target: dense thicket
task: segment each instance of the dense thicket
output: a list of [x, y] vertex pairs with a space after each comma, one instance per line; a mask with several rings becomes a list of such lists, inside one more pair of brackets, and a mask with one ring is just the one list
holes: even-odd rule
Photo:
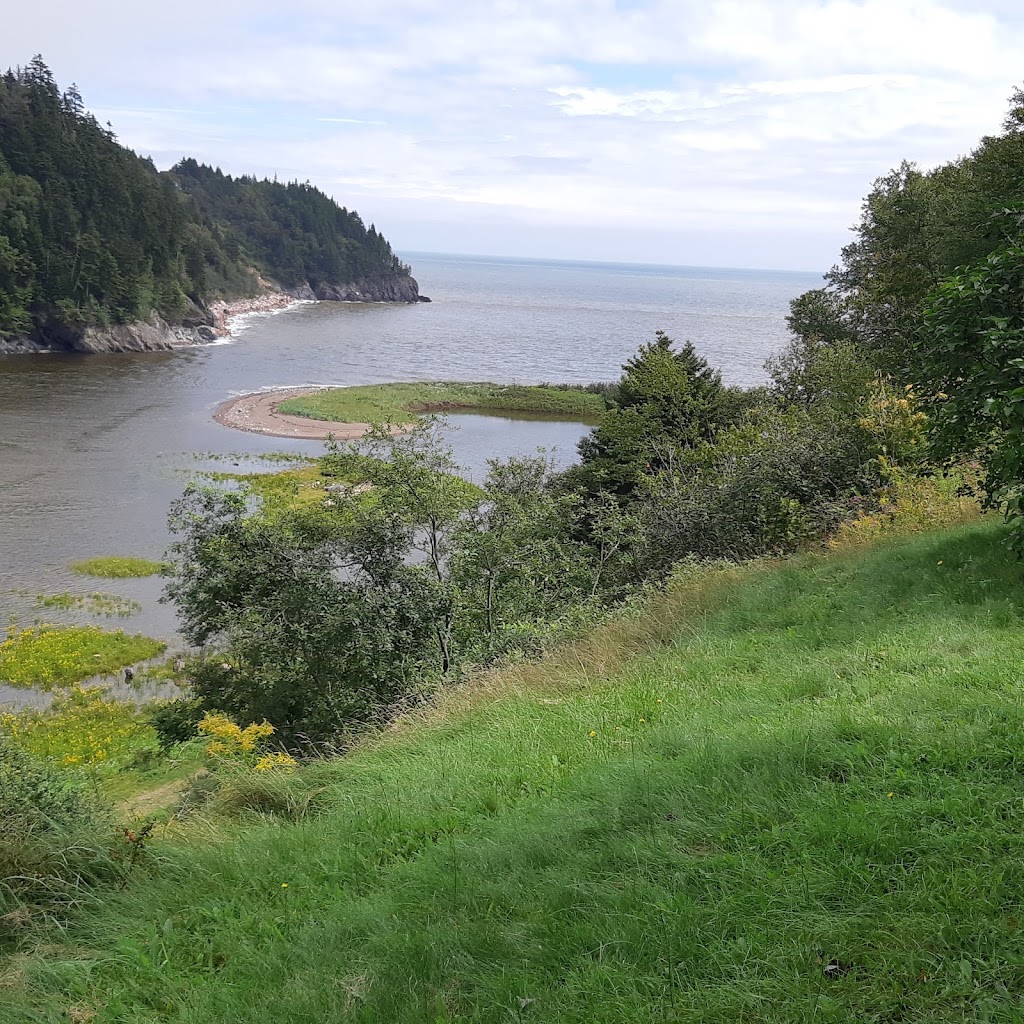
[[[1024, 184], [1024, 92], [1016, 90], [999, 134], [983, 138], [971, 154], [925, 172], [906, 162], [876, 181], [864, 204], [854, 241], [843, 249], [841, 263], [830, 272], [828, 289], [806, 294], [794, 304], [790, 324], [800, 337], [827, 345], [850, 341], [871, 365], [896, 380], [921, 391], [932, 417], [931, 452], [942, 461], [977, 458], [983, 471], [981, 485], [987, 501], [1016, 520], [1024, 509]], [[1018, 529], [1016, 544], [1024, 548], [1024, 537]]]
[[144, 319], [154, 310], [172, 323], [186, 319], [212, 298], [251, 294], [257, 289], [256, 271], [284, 287], [350, 282], [409, 273], [374, 227], [366, 228], [357, 214], [341, 208], [310, 184], [289, 184], [232, 177], [188, 159], [164, 173], [117, 142], [115, 135], [87, 112], [75, 86], [62, 92], [41, 58], [0, 77], [0, 337]]

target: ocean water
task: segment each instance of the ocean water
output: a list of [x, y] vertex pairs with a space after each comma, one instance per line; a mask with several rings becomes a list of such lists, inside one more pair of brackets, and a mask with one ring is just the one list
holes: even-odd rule
[[[722, 373], [726, 383], [749, 386], [764, 382], [764, 360], [786, 342], [785, 316], [792, 298], [823, 283], [820, 274], [733, 269], [515, 259], [427, 254], [402, 254], [411, 264], [423, 292], [443, 307], [431, 316], [424, 338], [450, 344], [453, 370], [471, 377], [486, 366], [492, 375], [500, 370], [529, 382], [541, 379], [581, 381], [617, 379], [622, 363], [660, 328], [679, 341], [688, 340]], [[511, 366], [503, 361], [504, 355], [515, 361]]]
[[[200, 463], [197, 452], [231, 456], [218, 469], [255, 454], [284, 450], [313, 454], [323, 449], [318, 442], [277, 439], [231, 430], [212, 421], [215, 406], [231, 395], [283, 386], [374, 383], [401, 380], [486, 380], [518, 382], [614, 380], [624, 361], [661, 328], [677, 339], [690, 339], [731, 384], [750, 386], [764, 381], [764, 359], [786, 341], [785, 317], [790, 299], [822, 282], [815, 274], [488, 258], [404, 253], [431, 304], [404, 305], [323, 303], [298, 306], [274, 316], [250, 318], [232, 343], [163, 353], [101, 356], [0, 356], [0, 614], [27, 624], [40, 615], [32, 606], [35, 594], [103, 590], [142, 601], [144, 611], [123, 626], [173, 640], [177, 624], [172, 607], [159, 603], [160, 580], [98, 581], [72, 575], [69, 563], [105, 553], [161, 557], [168, 543], [166, 513]], [[567, 465], [585, 428], [581, 424], [463, 415], [451, 418], [449, 438], [468, 476], [481, 479], [488, 458], [527, 453], [542, 445]]]

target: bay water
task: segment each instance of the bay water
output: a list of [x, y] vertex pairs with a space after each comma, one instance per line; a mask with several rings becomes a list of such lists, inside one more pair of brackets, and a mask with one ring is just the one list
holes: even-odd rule
[[[752, 386], [764, 381], [764, 361], [786, 341], [785, 315], [791, 298], [822, 283], [818, 274], [496, 258], [403, 253], [431, 303], [403, 306], [325, 303], [300, 305], [274, 315], [250, 318], [230, 342], [163, 353], [84, 356], [0, 356], [0, 612], [6, 621], [84, 621], [82, 615], [37, 611], [34, 598], [44, 593], [104, 591], [142, 602], [142, 612], [116, 626], [175, 641], [174, 608], [159, 603], [161, 579], [95, 580], [73, 575], [70, 563], [99, 555], [136, 555], [159, 560], [168, 545], [166, 519], [169, 506], [211, 454], [220, 470], [267, 452], [320, 453], [322, 443], [260, 436], [223, 427], [211, 419], [216, 405], [233, 395], [285, 386], [350, 385], [394, 381], [447, 380], [519, 383], [604, 381], [618, 379], [622, 364], [660, 328], [677, 340], [690, 339], [730, 384]], [[488, 460], [546, 448], [562, 466], [574, 460], [577, 441], [588, 430], [582, 424], [462, 414], [450, 418], [447, 433], [467, 477], [482, 480]], [[21, 699], [16, 691], [0, 689], [0, 701]]]

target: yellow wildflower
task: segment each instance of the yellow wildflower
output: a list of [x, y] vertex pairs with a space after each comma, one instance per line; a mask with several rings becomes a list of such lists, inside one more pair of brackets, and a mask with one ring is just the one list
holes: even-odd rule
[[260, 771], [269, 771], [277, 769], [288, 771], [292, 771], [296, 769], [298, 765], [295, 759], [286, 753], [280, 752], [275, 752], [261, 756], [254, 765], [255, 770]]

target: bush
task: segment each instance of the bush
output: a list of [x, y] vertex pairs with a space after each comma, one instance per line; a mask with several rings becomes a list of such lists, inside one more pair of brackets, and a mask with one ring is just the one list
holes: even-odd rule
[[[254, 514], [239, 495], [191, 488], [173, 510], [172, 528], [179, 536], [168, 594], [178, 606], [187, 640], [211, 652], [192, 666], [192, 692], [209, 707], [224, 711], [243, 725], [268, 719], [289, 743], [304, 735], [318, 741], [331, 741], [348, 730], [379, 722], [425, 690], [426, 681], [449, 667], [449, 601], [432, 567], [408, 562], [419, 519], [384, 503], [387, 483], [376, 480], [377, 506], [331, 499], [311, 518]], [[457, 519], [465, 490], [465, 483], [421, 467], [417, 480], [444, 497], [448, 518]]]
[[644, 505], [644, 530], [640, 559], [644, 576], [664, 576], [676, 562], [688, 557], [742, 559], [794, 550], [808, 541], [829, 536], [850, 512], [849, 497], [859, 491], [870, 494], [879, 481], [880, 463], [871, 459], [874, 449], [867, 434], [855, 422], [840, 430], [834, 420], [818, 418], [802, 410], [781, 411], [768, 409], [746, 424], [720, 433], [714, 442], [688, 452], [671, 474], [664, 473], [649, 482], [650, 500]]
[[165, 751], [176, 745], [195, 738], [198, 734], [197, 728], [206, 711], [203, 702], [199, 697], [180, 697], [154, 701], [147, 708], [147, 720], [156, 733], [160, 747]]

